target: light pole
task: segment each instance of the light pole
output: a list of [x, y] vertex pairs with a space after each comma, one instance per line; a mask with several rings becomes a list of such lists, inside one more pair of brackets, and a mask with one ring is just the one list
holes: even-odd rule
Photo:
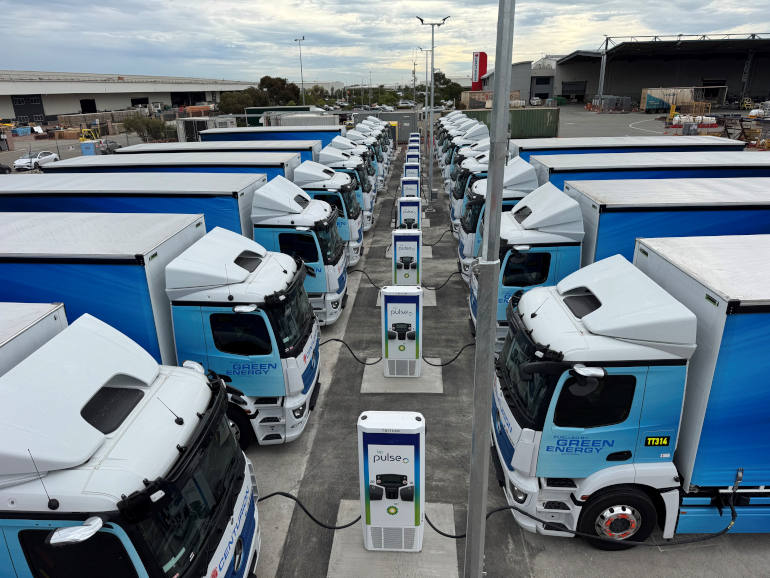
[[433, 120], [435, 92], [434, 75], [435, 37], [435, 28], [444, 24], [449, 17], [444, 17], [440, 22], [425, 22], [423, 18], [417, 16], [416, 18], [420, 21], [421, 25], [431, 26], [431, 91], [429, 121], [429, 135], [430, 145], [428, 158], [429, 162], [429, 188], [430, 192], [429, 201], [437, 199], [433, 188], [433, 167], [435, 159], [433, 158], [434, 148]]
[[304, 35], [300, 38], [295, 38], [294, 41], [299, 43], [299, 48], [300, 63], [301, 77], [301, 84], [302, 104], [304, 107], [305, 103], [304, 80], [303, 74], [302, 55], [302, 51], [301, 49], [302, 43], [305, 39]]
[[427, 114], [428, 104], [428, 75], [429, 71], [428, 66], [428, 53], [433, 51], [430, 49], [423, 49], [420, 47], [418, 47], [419, 50], [425, 53], [425, 73], [426, 77], [425, 82], [425, 106], [424, 104], [425, 111]]
[[464, 567], [463, 578], [478, 578], [483, 576], [488, 474], [491, 441], [493, 384], [495, 376], [494, 351], [500, 263], [499, 252], [504, 170], [507, 154], [509, 123], [509, 98], [511, 75], [515, 0], [499, 0], [495, 63], [493, 108], [490, 117], [490, 140], [486, 208], [480, 258], [477, 265], [477, 276], [479, 288], [474, 376], [472, 434]]

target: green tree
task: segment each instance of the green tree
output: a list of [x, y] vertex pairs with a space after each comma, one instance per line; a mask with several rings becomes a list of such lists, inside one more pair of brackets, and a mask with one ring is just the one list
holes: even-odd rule
[[134, 132], [141, 137], [144, 141], [153, 140], [160, 140], [168, 138], [165, 121], [153, 118], [138, 116], [126, 118], [124, 123], [124, 129], [128, 132]]

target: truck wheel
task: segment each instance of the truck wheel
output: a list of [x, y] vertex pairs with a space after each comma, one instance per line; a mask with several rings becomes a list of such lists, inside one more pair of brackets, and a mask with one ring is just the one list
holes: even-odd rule
[[633, 547], [635, 542], [644, 542], [651, 533], [657, 522], [657, 512], [650, 498], [642, 491], [632, 488], [611, 490], [594, 498], [583, 508], [577, 528], [581, 533], [599, 536], [602, 539], [586, 538], [592, 546], [602, 550], [623, 550]]
[[246, 450], [255, 438], [255, 435], [249, 419], [241, 408], [229, 403], [226, 414], [232, 431], [242, 450]]

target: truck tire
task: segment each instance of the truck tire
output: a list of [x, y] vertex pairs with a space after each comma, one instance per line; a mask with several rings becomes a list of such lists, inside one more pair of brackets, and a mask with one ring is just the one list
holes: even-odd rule
[[653, 530], [657, 522], [657, 513], [653, 501], [642, 491], [631, 487], [612, 490], [600, 494], [591, 499], [583, 509], [578, 524], [578, 529], [581, 533], [600, 536], [604, 539], [586, 538], [590, 545], [601, 550], [623, 550], [633, 547], [635, 542], [644, 542]]
[[256, 438], [249, 419], [242, 409], [238, 406], [230, 403], [227, 408], [226, 414], [229, 421], [231, 429], [237, 440], [241, 449], [245, 451]]

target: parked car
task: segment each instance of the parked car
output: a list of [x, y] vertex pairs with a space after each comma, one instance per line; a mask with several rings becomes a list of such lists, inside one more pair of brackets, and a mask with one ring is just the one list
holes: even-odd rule
[[12, 168], [6, 164], [0, 163], [0, 174], [9, 174], [12, 172]]
[[48, 151], [42, 151], [38, 152], [29, 152], [12, 163], [15, 170], [31, 170], [36, 169], [43, 165], [60, 160], [59, 156], [55, 153]]
[[122, 145], [115, 141], [110, 139], [103, 139], [100, 144], [100, 148], [101, 154], [113, 154], [117, 149], [121, 148]]

